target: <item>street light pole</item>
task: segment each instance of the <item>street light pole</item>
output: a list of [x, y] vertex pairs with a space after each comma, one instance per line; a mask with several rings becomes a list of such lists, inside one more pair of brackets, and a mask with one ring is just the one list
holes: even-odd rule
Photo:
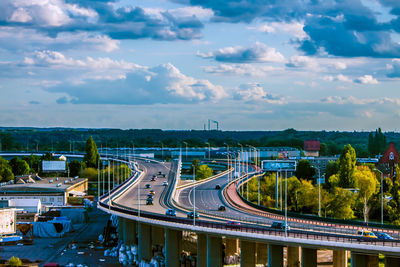
[[288, 226], [287, 221], [287, 170], [285, 170], [285, 237], [287, 237], [287, 224]]
[[185, 143], [186, 149], [185, 160], [187, 160], [188, 150], [188, 143], [186, 142], [182, 142]]
[[[195, 207], [195, 198], [196, 186], [194, 186], [193, 195], [193, 224], [195, 227], [195, 216], [196, 218], [195, 214], [196, 216]], [[195, 167], [195, 165], [193, 165], [193, 181], [195, 185], [196, 182]]]
[[206, 142], [207, 145], [208, 143], [208, 160], [210, 160], [210, 158], [211, 146], [209, 142]]

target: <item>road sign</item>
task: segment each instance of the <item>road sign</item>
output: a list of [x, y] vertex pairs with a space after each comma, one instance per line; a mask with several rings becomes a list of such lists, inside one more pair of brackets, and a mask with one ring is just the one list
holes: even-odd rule
[[273, 172], [280, 171], [295, 171], [296, 169], [296, 161], [292, 160], [264, 160], [263, 162], [262, 160], [262, 165], [263, 171], [275, 171]]

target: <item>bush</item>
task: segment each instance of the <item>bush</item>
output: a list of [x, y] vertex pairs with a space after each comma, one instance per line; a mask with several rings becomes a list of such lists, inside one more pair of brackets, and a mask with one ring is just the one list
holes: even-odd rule
[[13, 256], [13, 257], [10, 258], [7, 263], [8, 266], [22, 266], [22, 261], [18, 258]]

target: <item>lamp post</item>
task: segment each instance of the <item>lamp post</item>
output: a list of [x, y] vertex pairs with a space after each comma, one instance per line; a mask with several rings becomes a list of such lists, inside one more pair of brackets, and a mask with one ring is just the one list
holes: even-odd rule
[[182, 142], [185, 144], [186, 148], [185, 160], [187, 160], [188, 150], [188, 143], [184, 141]]
[[[196, 184], [195, 186], [194, 184], [193, 195], [193, 224], [195, 227], [195, 219], [196, 215], [195, 208], [195, 200]], [[192, 167], [193, 165], [193, 183], [195, 184], [196, 182], [195, 167], [196, 167], [193, 163]]]
[[229, 150], [229, 145], [226, 143], [223, 144], [226, 145], [227, 149], [227, 157], [228, 169], [227, 167], [228, 171], [228, 184], [230, 180], [230, 170], [229, 172], [230, 168], [230, 163], [229, 165], [230, 161]]
[[320, 178], [321, 178], [320, 172], [320, 168], [319, 167], [313, 166], [314, 168], [318, 170], [318, 180], [317, 178], [318, 186], [318, 216], [321, 217], [321, 188], [320, 184], [321, 184]]
[[210, 156], [211, 146], [209, 142], [204, 143], [207, 144], [208, 144], [208, 160], [210, 160]]
[[375, 168], [374, 170], [378, 171], [381, 175], [381, 225], [383, 225], [383, 200], [384, 202], [383, 197], [383, 172], [378, 169]]
[[[243, 167], [241, 161], [242, 161], [243, 151], [243, 145], [240, 143], [237, 144], [240, 145], [241, 149], [241, 153], [239, 155], [239, 177], [241, 177], [243, 171]], [[241, 186], [241, 195], [243, 195], [243, 186]]]
[[287, 221], [287, 170], [285, 170], [285, 237], [287, 237], [287, 224], [288, 226]]

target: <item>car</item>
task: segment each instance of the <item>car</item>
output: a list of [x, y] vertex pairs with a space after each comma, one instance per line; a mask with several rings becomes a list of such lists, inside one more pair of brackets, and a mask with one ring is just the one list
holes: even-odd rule
[[227, 208], [223, 205], [221, 205], [218, 207], [218, 211], [225, 211], [226, 209]]
[[371, 238], [375, 239], [379, 238], [372, 232], [367, 230], [359, 230], [357, 233], [358, 236], [365, 238]]
[[150, 181], [156, 181], [157, 179], [157, 178], [153, 176]]
[[199, 214], [196, 212], [191, 211], [187, 213], [187, 218], [191, 219], [198, 218], [199, 218]]
[[232, 228], [237, 228], [241, 226], [241, 223], [236, 221], [227, 221], [226, 225], [229, 229], [229, 227]]
[[152, 198], [153, 200], [153, 194], [149, 193], [148, 195], [147, 193], [147, 198]]
[[161, 184], [164, 186], [168, 186], [168, 182], [165, 181]]
[[290, 230], [290, 226], [284, 222], [280, 222], [276, 221], [271, 224], [271, 228], [275, 229], [284, 230]]
[[221, 190], [221, 187], [218, 183], [215, 187], [215, 189], [219, 190], [220, 188]]
[[146, 205], [153, 205], [153, 199], [152, 198], [148, 198], [146, 201]]
[[149, 193], [150, 194], [155, 195], [155, 191], [154, 190], [150, 190]]
[[162, 172], [160, 171], [159, 170], [158, 175], [162, 175]]
[[150, 160], [146, 159], [145, 161], [146, 163], [150, 163]]
[[162, 174], [162, 177], [165, 178], [167, 176], [164, 174]]
[[150, 184], [146, 184], [145, 187], [147, 189], [151, 188], [151, 185]]
[[377, 237], [378, 239], [385, 240], [393, 240], [395, 239], [386, 233], [380, 232], [373, 232]]
[[175, 216], [176, 218], [176, 211], [173, 209], [167, 209], [165, 214], [169, 216]]

